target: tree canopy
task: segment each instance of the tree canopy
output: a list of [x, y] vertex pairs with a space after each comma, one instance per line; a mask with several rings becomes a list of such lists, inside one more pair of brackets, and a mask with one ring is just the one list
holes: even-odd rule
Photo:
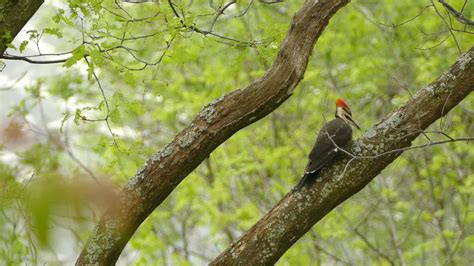
[[[54, 1], [19, 1], [27, 11], [15, 14], [8, 3], [0, 3], [3, 16], [17, 19], [15, 24], [0, 21], [2, 71], [0, 89], [2, 100], [0, 136], [0, 264], [55, 264], [92, 262], [145, 265], [177, 265], [250, 263], [250, 256], [259, 262], [285, 265], [360, 264], [467, 264], [474, 259], [473, 168], [473, 98], [468, 97], [474, 86], [474, 2], [461, 0], [443, 1], [266, 1], [159, 1], [135, 4], [117, 1]], [[362, 130], [354, 132], [355, 143], [312, 187], [299, 192], [290, 191], [302, 176], [308, 153], [320, 127], [334, 116], [334, 101], [344, 97]], [[29, 21], [19, 34], [18, 26]]]

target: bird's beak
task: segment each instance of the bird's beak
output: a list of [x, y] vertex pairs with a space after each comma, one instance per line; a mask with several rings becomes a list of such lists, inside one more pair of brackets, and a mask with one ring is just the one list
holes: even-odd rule
[[361, 130], [361, 129], [355, 121], [353, 120], [351, 116], [349, 116], [349, 120], [353, 126], [354, 126], [358, 129]]

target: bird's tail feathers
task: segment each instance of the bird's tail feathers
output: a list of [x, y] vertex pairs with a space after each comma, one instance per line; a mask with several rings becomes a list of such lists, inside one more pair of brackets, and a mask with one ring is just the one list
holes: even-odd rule
[[319, 174], [319, 171], [315, 171], [317, 172], [309, 173], [305, 173], [299, 182], [295, 187], [294, 190], [299, 190], [304, 186], [307, 184], [312, 184], [316, 179]]

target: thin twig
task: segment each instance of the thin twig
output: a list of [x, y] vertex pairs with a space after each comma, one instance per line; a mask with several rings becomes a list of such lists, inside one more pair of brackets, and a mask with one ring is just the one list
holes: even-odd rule
[[65, 138], [64, 142], [66, 150], [71, 159], [81, 168], [98, 184], [100, 184], [100, 182], [96, 175], [75, 156], [70, 145], [69, 139], [69, 135], [66, 129], [65, 134]]
[[382, 258], [386, 260], [390, 265], [395, 265], [394, 261], [386, 254], [377, 248], [377, 246], [371, 243], [364, 234], [359, 231], [358, 228], [353, 227], [352, 225], [352, 221], [348, 218], [341, 212], [340, 213], [341, 217], [345, 220], [346, 223], [353, 232], [365, 243], [367, 247], [377, 255]]
[[[112, 137], [114, 143], [117, 148], [118, 146], [118, 145], [115, 138], [115, 135], [112, 130], [109, 122], [110, 114], [110, 109], [108, 101], [103, 88], [98, 77], [97, 76], [94, 70], [92, 70], [92, 73], [97, 83], [105, 104], [107, 112], [106, 116], [104, 119], [108, 129]], [[90, 69], [91, 66], [89, 61], [85, 55], [84, 58]]]
[[236, 1], [234, 0], [232, 0], [217, 11], [209, 27], [209, 32], [212, 32], [214, 26], [220, 16], [224, 14], [224, 11], [232, 5], [236, 3]]
[[233, 46], [239, 46], [250, 47], [255, 48], [257, 44], [265, 43], [265, 41], [259, 41], [247, 42], [239, 40], [229, 37], [214, 33], [210, 31], [202, 30], [199, 28], [193, 25], [188, 25], [185, 21], [178, 13], [174, 5], [171, 0], [167, 1], [172, 10], [173, 14], [178, 18], [182, 27], [184, 28], [203, 35], [206, 36], [210, 36], [229, 41], [236, 43], [229, 43], [225, 41], [217, 41], [217, 42]]
[[238, 15], [234, 16], [237, 17], [241, 17], [245, 15], [253, 4], [254, 2], [254, 0], [251, 0], [251, 1], [247, 7], [245, 8], [243, 12]]
[[50, 64], [63, 63], [67, 61], [68, 59], [69, 58], [64, 59], [54, 60], [47, 60], [43, 61], [33, 60], [29, 58], [24, 56], [20, 56], [5, 54], [1, 55], [0, 54], [0, 59], [10, 60], [14, 60], [25, 61], [29, 63], [36, 64]]
[[449, 30], [450, 34], [452, 37], [455, 43], [458, 50], [459, 54], [462, 54], [462, 51], [455, 35], [452, 30], [452, 27], [447, 23], [445, 19], [439, 11], [435, 5], [433, 1], [434, 0], [431, 0], [431, 2], [437, 14], [438, 15]]
[[462, 13], [467, 2], [466, 0], [463, 6], [461, 12], [459, 12], [443, 0], [439, 0], [439, 1], [445, 8], [448, 11], [461, 23], [467, 25], [474, 26], [474, 21], [471, 20], [464, 16]]
[[25, 72], [9, 86], [8, 87], [0, 88], [0, 91], [7, 91], [13, 89], [16, 85], [17, 84], [22, 80], [20, 79], [23, 79], [27, 73], [28, 72]]
[[396, 28], [404, 25], [414, 20], [419, 17], [429, 8], [433, 6], [433, 4], [423, 7], [423, 8], [418, 14], [413, 17], [402, 22], [397, 24], [393, 24], [389, 25], [384, 23], [379, 22], [380, 25], [387, 27], [391, 27]]

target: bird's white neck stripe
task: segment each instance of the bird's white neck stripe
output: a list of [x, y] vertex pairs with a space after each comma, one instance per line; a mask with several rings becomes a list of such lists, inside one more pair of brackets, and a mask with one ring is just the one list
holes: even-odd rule
[[341, 107], [337, 107], [336, 110], [336, 116], [342, 119], [343, 120], [347, 123], [349, 123], [351, 115], [344, 110], [345, 109]]

